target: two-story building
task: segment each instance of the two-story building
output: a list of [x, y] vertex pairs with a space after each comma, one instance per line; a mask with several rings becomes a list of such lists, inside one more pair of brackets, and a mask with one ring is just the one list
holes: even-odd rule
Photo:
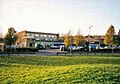
[[22, 31], [17, 33], [18, 37], [17, 44], [23, 47], [35, 47], [35, 44], [38, 42], [53, 42], [59, 40], [59, 34], [51, 33], [38, 32], [28, 31], [24, 30], [26, 31]]
[[2, 33], [0, 33], [0, 51], [4, 51], [4, 38], [2, 37]]

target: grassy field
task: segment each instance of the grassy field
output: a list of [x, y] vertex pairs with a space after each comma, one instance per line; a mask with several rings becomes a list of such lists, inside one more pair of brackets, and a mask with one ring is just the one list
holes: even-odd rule
[[120, 84], [120, 56], [0, 56], [0, 84], [80, 84], [84, 83], [89, 84]]

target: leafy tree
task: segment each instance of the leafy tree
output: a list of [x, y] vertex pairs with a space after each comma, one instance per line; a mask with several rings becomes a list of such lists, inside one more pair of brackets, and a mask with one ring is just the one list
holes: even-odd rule
[[114, 45], [118, 45], [119, 41], [118, 43], [118, 35], [113, 35], [113, 43]]
[[64, 44], [67, 46], [70, 46], [72, 43], [72, 35], [70, 30], [65, 36]]
[[118, 46], [119, 44], [120, 46], [120, 29], [118, 33], [118, 34], [113, 36], [113, 43]]
[[118, 33], [118, 37], [117, 40], [119, 46], [120, 44], [120, 29]]
[[114, 44], [113, 39], [114, 34], [115, 36], [115, 30], [113, 25], [111, 25], [107, 31], [107, 32], [104, 38], [104, 43], [110, 46], [112, 46]]
[[119, 30], [118, 35], [120, 35], [120, 28]]
[[12, 45], [16, 43], [14, 42], [16, 42], [18, 37], [16, 33], [16, 32], [13, 27], [10, 27], [9, 29], [8, 27], [8, 31], [5, 37], [5, 44], [8, 45]]
[[76, 46], [80, 45], [84, 45], [85, 44], [85, 40], [80, 31], [80, 28], [77, 33], [78, 34], [74, 36], [74, 44], [78, 45]]

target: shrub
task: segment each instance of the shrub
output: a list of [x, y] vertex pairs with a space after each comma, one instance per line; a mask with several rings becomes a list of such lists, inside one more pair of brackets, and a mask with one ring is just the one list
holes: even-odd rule
[[[111, 53], [112, 51], [112, 49], [96, 49], [98, 50], [93, 50], [94, 52], [105, 53]], [[113, 49], [113, 52], [116, 53], [120, 53], [120, 49]]]

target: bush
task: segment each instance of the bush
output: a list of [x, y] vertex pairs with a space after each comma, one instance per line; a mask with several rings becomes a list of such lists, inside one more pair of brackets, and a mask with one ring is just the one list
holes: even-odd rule
[[[112, 49], [96, 49], [98, 50], [93, 50], [94, 52], [103, 53], [112, 53]], [[120, 49], [113, 49], [113, 52], [116, 53], [120, 53]]]

